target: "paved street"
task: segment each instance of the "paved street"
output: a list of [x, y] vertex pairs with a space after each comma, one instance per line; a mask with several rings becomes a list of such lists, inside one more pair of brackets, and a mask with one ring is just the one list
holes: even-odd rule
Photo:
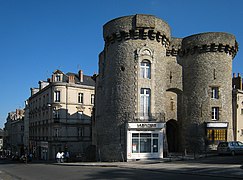
[[134, 179], [161, 179], [162, 176], [165, 179], [178, 179], [178, 176], [183, 179], [205, 179], [209, 180], [218, 179], [243, 179], [243, 169], [241, 169], [241, 162], [243, 162], [243, 156], [216, 156], [214, 157], [209, 157], [196, 160], [172, 161], [140, 161], [124, 163], [121, 162], [117, 163], [103, 163], [105, 162], [97, 163], [63, 163], [59, 164], [55, 163], [31, 163], [29, 164], [15, 163], [7, 161], [0, 161], [0, 179], [6, 180], [19, 179], [27, 180], [32, 179], [41, 180], [50, 179], [75, 179]]

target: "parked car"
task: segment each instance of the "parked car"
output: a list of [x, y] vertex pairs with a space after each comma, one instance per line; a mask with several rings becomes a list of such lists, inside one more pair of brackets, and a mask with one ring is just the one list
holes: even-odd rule
[[243, 154], [243, 143], [239, 141], [231, 141], [227, 142], [220, 142], [217, 147], [217, 151], [219, 155], [224, 154], [229, 154], [233, 155], [238, 154]]

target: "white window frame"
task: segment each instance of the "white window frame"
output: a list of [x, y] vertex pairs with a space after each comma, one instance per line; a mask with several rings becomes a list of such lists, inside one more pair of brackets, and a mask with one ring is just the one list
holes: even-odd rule
[[219, 120], [219, 107], [212, 107], [212, 120], [214, 121]]
[[211, 90], [212, 90], [211, 94], [211, 98], [214, 99], [219, 99], [219, 87], [212, 87]]
[[147, 60], [143, 60], [140, 64], [140, 74], [141, 78], [150, 79], [151, 79], [151, 63]]
[[84, 94], [82, 93], [78, 93], [78, 103], [82, 103], [83, 105], [84, 101]]
[[148, 88], [141, 88], [140, 93], [140, 112], [142, 117], [148, 117], [150, 113], [151, 101], [151, 90]]
[[55, 102], [60, 102], [61, 94], [61, 92], [60, 91], [56, 91], [54, 92], [55, 96]]

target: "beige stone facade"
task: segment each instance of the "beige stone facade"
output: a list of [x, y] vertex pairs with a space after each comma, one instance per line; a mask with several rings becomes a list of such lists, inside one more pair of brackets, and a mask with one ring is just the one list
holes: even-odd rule
[[155, 16], [138, 14], [114, 19], [104, 25], [103, 34], [105, 43], [104, 50], [100, 53], [99, 66], [99, 74], [96, 79], [96, 96], [95, 129], [96, 133], [95, 140], [100, 159], [105, 161], [116, 160], [124, 160], [150, 158], [161, 158], [168, 152], [185, 152], [183, 151], [202, 153], [208, 148], [215, 149], [218, 142], [233, 139], [232, 114], [232, 89], [231, 84], [232, 60], [238, 51], [238, 45], [233, 34], [215, 32], [198, 34], [182, 38], [171, 37], [170, 27], [167, 23]]
[[5, 137], [4, 138], [4, 151], [5, 155], [17, 155], [19, 156], [25, 153], [24, 138], [24, 128], [25, 130], [24, 123], [24, 115], [25, 111], [22, 109], [16, 109], [16, 111], [10, 112], [8, 114], [7, 120], [4, 126]]
[[237, 77], [236, 76], [234, 73], [233, 80], [233, 84], [232, 82], [233, 88], [233, 131], [234, 139], [235, 141], [239, 141], [243, 142], [243, 95], [242, 82], [242, 78], [239, 73]]
[[31, 88], [31, 96], [28, 100], [29, 120], [29, 142], [30, 140], [29, 149], [34, 155], [36, 157], [40, 159], [55, 159], [55, 156], [58, 151], [69, 151], [70, 155], [73, 157], [77, 156], [85, 152], [86, 148], [91, 144], [91, 119], [94, 101], [94, 80], [89, 76], [83, 75], [83, 71], [79, 71], [78, 74], [72, 73], [68, 73], [66, 74], [59, 70], [56, 70], [53, 74], [51, 78], [46, 81], [39, 81], [39, 88]]

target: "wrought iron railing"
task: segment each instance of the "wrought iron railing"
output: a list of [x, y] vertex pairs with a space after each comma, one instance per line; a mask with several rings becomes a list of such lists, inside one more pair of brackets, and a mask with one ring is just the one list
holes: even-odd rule
[[148, 121], [155, 122], [165, 122], [165, 113], [161, 112], [163, 113], [126, 113], [124, 119], [125, 117], [126, 121], [133, 122]]

